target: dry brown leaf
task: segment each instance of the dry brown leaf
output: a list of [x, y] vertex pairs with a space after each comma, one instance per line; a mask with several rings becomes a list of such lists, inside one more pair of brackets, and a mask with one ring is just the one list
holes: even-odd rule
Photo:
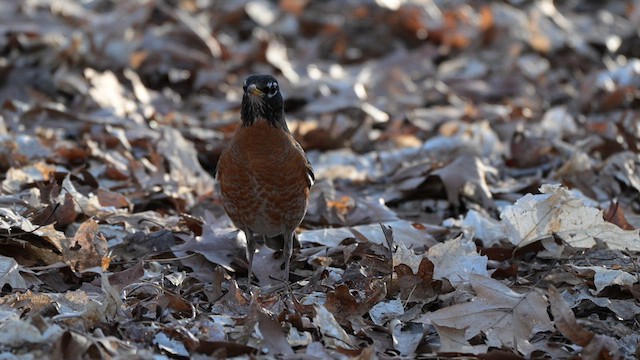
[[575, 316], [573, 312], [567, 304], [562, 298], [558, 291], [553, 286], [549, 288], [549, 299], [551, 311], [554, 319], [554, 325], [565, 337], [574, 343], [584, 347], [593, 339], [594, 334], [577, 324]]
[[92, 219], [88, 219], [80, 225], [73, 238], [65, 249], [63, 249], [63, 255], [67, 261], [75, 271], [81, 271], [95, 267], [101, 268], [102, 264], [102, 257], [106, 255], [107, 244], [104, 238], [98, 234], [98, 223]]
[[122, 291], [125, 287], [138, 281], [143, 277], [144, 273], [144, 267], [143, 262], [139, 261], [133, 266], [119, 272], [113, 274], [109, 276], [109, 283], [119, 291]]
[[614, 340], [608, 336], [594, 333], [586, 329], [576, 322], [575, 315], [559, 293], [552, 285], [549, 289], [549, 297], [551, 312], [554, 318], [554, 325], [564, 336], [572, 342], [583, 347], [582, 354], [582, 359], [616, 359], [620, 358], [617, 346]]
[[132, 206], [128, 199], [122, 194], [105, 190], [101, 188], [99, 188], [97, 193], [99, 204], [105, 207], [112, 206], [116, 208], [129, 208]]
[[332, 314], [340, 319], [348, 320], [353, 317], [359, 317], [366, 313], [369, 309], [358, 302], [356, 298], [350, 293], [350, 288], [346, 285], [343, 284], [336, 287], [336, 289], [327, 293], [327, 298], [325, 306]]
[[408, 266], [404, 264], [396, 265], [394, 270], [397, 274], [397, 280], [400, 291], [401, 297], [404, 301], [411, 302], [428, 302], [434, 299], [441, 287], [441, 282], [433, 279], [433, 275], [434, 265], [428, 258], [423, 258], [418, 272], [414, 274]]
[[76, 220], [78, 214], [76, 213], [75, 206], [75, 200], [72, 195], [67, 191], [64, 196], [64, 200], [61, 205], [55, 208], [54, 212], [56, 221], [59, 226], [66, 226], [72, 223]]

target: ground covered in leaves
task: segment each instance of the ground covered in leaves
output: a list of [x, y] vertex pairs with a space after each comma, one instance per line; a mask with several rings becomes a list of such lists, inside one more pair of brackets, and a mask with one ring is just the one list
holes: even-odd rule
[[[639, 356], [640, 152], [640, 5], [633, 1], [489, 1], [327, 1], [99, 0], [81, 1], [38, 0], [3, 2], [0, 18], [0, 358], [197, 358], [251, 355], [314, 358], [434, 357], [615, 359]], [[262, 288], [248, 292], [243, 239], [223, 211], [213, 175], [219, 154], [238, 125], [242, 80], [250, 73], [272, 73], [280, 79], [290, 128], [307, 152], [316, 174], [308, 214], [299, 231], [289, 288], [278, 282], [282, 261], [276, 239], [260, 245], [254, 266]]]

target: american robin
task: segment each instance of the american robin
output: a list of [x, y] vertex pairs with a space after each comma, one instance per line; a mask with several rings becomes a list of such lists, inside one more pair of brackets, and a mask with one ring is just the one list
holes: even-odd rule
[[272, 237], [280, 235], [284, 236], [283, 254], [285, 261], [285, 274], [284, 281], [289, 282], [289, 265], [292, 254], [295, 231], [302, 221], [307, 209], [310, 189], [315, 179], [312, 169], [301, 146], [292, 136], [285, 120], [283, 99], [276, 79], [269, 75], [251, 75], [242, 83], [244, 91], [241, 108], [241, 124], [219, 159], [216, 176], [219, 181], [224, 208], [235, 225], [246, 234], [247, 242], [248, 278], [251, 283], [253, 256], [255, 252], [255, 236]]

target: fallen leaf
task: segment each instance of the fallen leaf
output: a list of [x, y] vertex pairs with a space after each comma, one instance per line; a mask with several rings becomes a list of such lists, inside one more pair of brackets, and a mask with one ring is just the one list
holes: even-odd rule
[[13, 289], [24, 289], [28, 288], [27, 283], [20, 273], [20, 265], [12, 258], [6, 257], [0, 255], [0, 288], [9, 285]]
[[265, 343], [269, 350], [269, 355], [291, 355], [295, 353], [289, 344], [279, 321], [269, 316], [261, 310], [258, 314], [258, 327], [262, 336], [264, 337]]
[[390, 320], [396, 318], [400, 316], [404, 313], [404, 308], [402, 302], [397, 299], [387, 301], [378, 303], [369, 310], [369, 314], [373, 322], [378, 326], [382, 326]]
[[436, 245], [430, 248], [425, 256], [434, 264], [434, 273], [433, 278], [441, 280], [446, 279], [455, 287], [468, 282], [472, 278], [477, 275], [489, 276], [487, 269], [487, 257], [479, 255], [473, 242], [459, 237]]
[[158, 152], [165, 157], [169, 165], [169, 172], [170, 178], [178, 184], [182, 189], [175, 189], [180, 193], [186, 191], [193, 191], [197, 194], [204, 194], [213, 190], [213, 178], [203, 169], [198, 160], [196, 151], [192, 143], [188, 142], [178, 130], [168, 127], [164, 127], [161, 132], [162, 136], [158, 144]]
[[568, 244], [576, 248], [590, 248], [596, 244], [596, 238], [602, 241], [611, 249], [640, 251], [640, 244], [636, 241], [640, 234], [640, 230], [629, 231], [621, 229], [614, 224], [604, 221], [602, 211], [584, 204], [584, 201], [565, 188], [559, 185], [543, 185], [540, 189], [542, 194], [538, 195], [527, 194], [513, 205], [505, 209], [501, 214], [501, 219], [506, 228], [509, 239], [516, 246], [523, 247], [541, 239], [549, 237], [553, 234], [557, 234], [566, 240]]
[[577, 288], [570, 291], [566, 291], [562, 294], [565, 302], [567, 302], [572, 309], [580, 305], [583, 300], [589, 301], [599, 307], [610, 310], [612, 312], [619, 318], [625, 320], [629, 320], [640, 314], [640, 307], [633, 302], [629, 301], [626, 299], [612, 299], [605, 297], [598, 297], [591, 294], [591, 290], [584, 288]]
[[589, 277], [593, 276], [593, 281], [596, 288], [596, 294], [602, 292], [606, 287], [615, 285], [624, 286], [630, 286], [637, 282], [638, 280], [637, 276], [623, 270], [609, 269], [599, 266], [583, 266], [571, 265], [572, 269], [583, 277], [589, 276]]
[[395, 349], [404, 355], [410, 355], [415, 354], [416, 350], [423, 338], [425, 333], [424, 324], [420, 323], [414, 323], [412, 322], [404, 324], [399, 319], [393, 319], [389, 325], [391, 329]]
[[[429, 228], [403, 220], [391, 222], [383, 222], [384, 226], [393, 228], [394, 240], [397, 243], [403, 243], [407, 248], [418, 247], [426, 247], [435, 244], [435, 240], [429, 233]], [[345, 239], [353, 237], [353, 233], [345, 228], [327, 229], [305, 231], [298, 236], [299, 241], [304, 244], [305, 242], [321, 244], [332, 247], [338, 245]], [[363, 225], [351, 227], [352, 229], [363, 235], [371, 242], [377, 244], [385, 244], [386, 240], [383, 232], [380, 228], [380, 224], [374, 224]]]
[[496, 173], [496, 169], [484, 164], [478, 157], [464, 155], [457, 158], [451, 163], [443, 167], [432, 172], [431, 174], [440, 178], [445, 187], [448, 199], [451, 204], [456, 207], [460, 206], [460, 196], [466, 196], [475, 200], [485, 208], [489, 208], [493, 207], [492, 194], [486, 181], [487, 174]]
[[501, 240], [505, 240], [505, 229], [503, 223], [500, 222], [490, 217], [486, 214], [473, 210], [469, 210], [462, 221], [461, 227], [470, 233], [466, 236], [469, 238], [476, 238], [482, 240], [484, 247], [490, 247], [495, 245], [499, 245]]
[[615, 359], [619, 358], [618, 350], [614, 341], [609, 337], [605, 335], [595, 334], [587, 330], [577, 323], [574, 314], [562, 297], [554, 287], [549, 287], [549, 297], [551, 312], [554, 318], [555, 327], [568, 339], [572, 342], [583, 347], [582, 356], [585, 359]]
[[336, 320], [332, 313], [327, 310], [323, 305], [315, 305], [314, 307], [316, 314], [313, 320], [317, 327], [321, 332], [322, 337], [324, 341], [325, 346], [334, 347], [339, 347], [341, 348], [346, 346], [353, 347], [352, 341], [348, 335]]
[[163, 332], [159, 332], [155, 334], [153, 340], [153, 344], [157, 346], [159, 349], [175, 356], [179, 356], [188, 357], [189, 353], [184, 344], [176, 339], [171, 338]]
[[603, 216], [605, 220], [614, 224], [625, 230], [635, 230], [635, 227], [631, 225], [625, 217], [623, 209], [619, 207], [619, 203], [612, 201]]
[[102, 259], [106, 254], [107, 245], [105, 239], [98, 234], [98, 224], [94, 219], [89, 219], [80, 225], [73, 238], [63, 250], [63, 255], [67, 261], [75, 271], [81, 271], [95, 267], [101, 268], [103, 264]]
[[[450, 306], [426, 314], [421, 317], [419, 321], [449, 328], [453, 328], [465, 331], [465, 339], [468, 340], [482, 333], [486, 336], [485, 344], [494, 347], [506, 346], [517, 350], [527, 356], [533, 349], [530, 343], [531, 338], [539, 332], [552, 330], [552, 323], [547, 314], [547, 302], [536, 289], [524, 294], [517, 293], [498, 281], [487, 277], [474, 274], [469, 274], [469, 280], [478, 297], [472, 301]], [[474, 348], [470, 349], [474, 353], [479, 353], [482, 349]]]
[[185, 257], [194, 253], [204, 256], [208, 261], [222, 266], [229, 270], [233, 270], [232, 262], [239, 257], [242, 258], [245, 253], [246, 243], [243, 233], [236, 229], [230, 228], [218, 228], [214, 222], [209, 222], [203, 228], [203, 232], [201, 236], [195, 237], [191, 236], [186, 238], [185, 243], [171, 247], [175, 255], [179, 257]]

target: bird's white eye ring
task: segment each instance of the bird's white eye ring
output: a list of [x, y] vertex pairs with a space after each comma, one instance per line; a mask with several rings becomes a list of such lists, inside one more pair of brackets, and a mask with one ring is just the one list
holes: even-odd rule
[[275, 96], [278, 92], [278, 86], [277, 82], [270, 82], [267, 84], [267, 88], [270, 90], [267, 94], [267, 97], [271, 98], [271, 97]]

